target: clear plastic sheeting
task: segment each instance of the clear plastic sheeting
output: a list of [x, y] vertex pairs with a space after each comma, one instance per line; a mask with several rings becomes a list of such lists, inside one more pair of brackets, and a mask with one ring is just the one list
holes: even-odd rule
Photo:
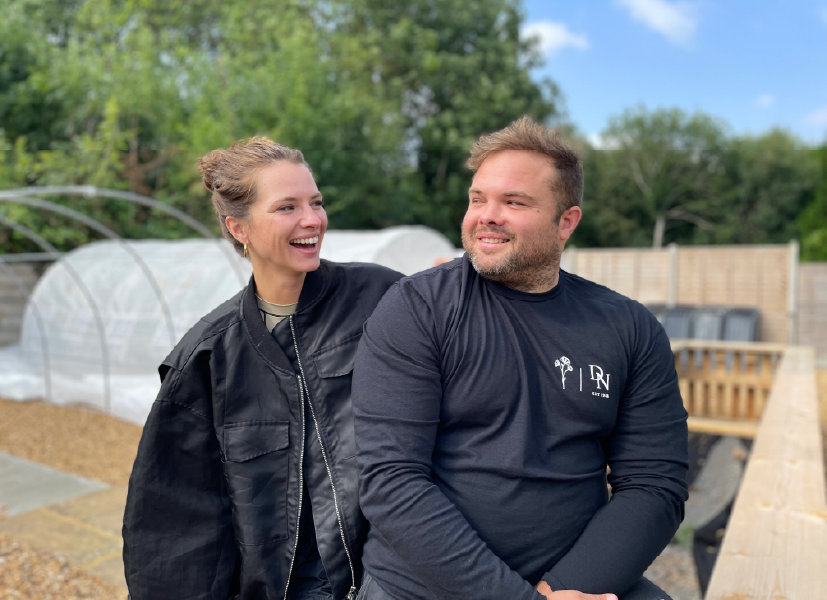
[[[250, 263], [237, 255], [227, 241], [199, 239], [171, 241], [98, 241], [65, 254], [42, 275], [28, 300], [19, 344], [0, 349], [0, 397], [16, 400], [44, 399], [53, 403], [90, 405], [132, 422], [143, 423], [160, 386], [157, 368], [180, 338], [202, 317], [238, 292], [247, 282], [251, 273]], [[399, 227], [381, 231], [328, 231], [322, 243], [322, 257], [337, 262], [373, 262], [410, 274], [429, 268], [440, 259], [450, 259], [458, 253], [443, 235], [424, 227]]]
[[251, 272], [250, 264], [236, 255], [229, 244], [223, 241], [198, 239], [174, 241], [101, 241], [86, 245], [66, 254], [46, 271], [36, 285], [26, 307], [19, 345], [0, 349], [0, 396], [17, 400], [44, 399], [58, 404], [79, 403], [94, 406], [131, 421], [142, 422], [159, 388], [158, 366], [174, 345], [200, 318], [239, 291]]
[[440, 260], [451, 260], [457, 255], [457, 251], [445, 236], [436, 231], [424, 226], [404, 226], [375, 231], [361, 231], [331, 230], [326, 233], [321, 247], [321, 257], [335, 262], [368, 262], [382, 265], [408, 275], [433, 267]]

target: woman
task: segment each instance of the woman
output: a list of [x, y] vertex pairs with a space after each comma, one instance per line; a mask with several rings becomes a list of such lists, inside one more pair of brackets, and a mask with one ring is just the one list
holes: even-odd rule
[[160, 367], [162, 387], [146, 423], [130, 481], [123, 531], [126, 578], [132, 600], [187, 599], [353, 599], [361, 577], [360, 555], [366, 526], [358, 507], [357, 470], [350, 393], [353, 360], [364, 322], [388, 288], [402, 275], [375, 265], [330, 263], [318, 257], [328, 223], [321, 196], [302, 154], [261, 137], [204, 156], [198, 164], [224, 233], [239, 252], [252, 261], [253, 275], [247, 288], [202, 319], [188, 332]]

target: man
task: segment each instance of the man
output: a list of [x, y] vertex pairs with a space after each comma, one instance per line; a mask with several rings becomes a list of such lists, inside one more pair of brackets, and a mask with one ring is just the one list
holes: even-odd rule
[[[359, 600], [489, 599], [494, 600], [612, 598], [650, 600], [668, 597], [641, 575], [672, 537], [681, 522], [686, 496], [687, 428], [670, 346], [662, 327], [642, 305], [559, 269], [561, 251], [580, 220], [583, 177], [580, 159], [556, 134], [524, 117], [505, 129], [476, 141], [468, 165], [475, 171], [462, 230], [465, 257], [402, 280], [391, 288], [366, 324], [355, 363], [353, 393], [361, 507], [371, 526], [362, 555], [366, 573]], [[606, 468], [613, 495], [607, 499]]]

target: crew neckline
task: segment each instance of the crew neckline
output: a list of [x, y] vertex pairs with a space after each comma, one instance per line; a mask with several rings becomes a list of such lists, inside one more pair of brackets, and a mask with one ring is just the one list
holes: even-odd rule
[[256, 299], [259, 306], [264, 305], [264, 307], [272, 308], [285, 309], [295, 309], [299, 303], [297, 302], [285, 305], [273, 303], [266, 301], [256, 294]]
[[568, 274], [560, 268], [557, 284], [551, 289], [545, 292], [537, 293], [533, 293], [516, 290], [496, 281], [483, 277], [482, 278], [492, 291], [497, 294], [513, 300], [529, 302], [543, 302], [551, 300], [557, 297], [564, 290]]

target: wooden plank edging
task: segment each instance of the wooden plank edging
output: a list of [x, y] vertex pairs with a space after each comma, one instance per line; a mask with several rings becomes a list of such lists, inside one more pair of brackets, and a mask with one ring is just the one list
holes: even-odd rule
[[827, 495], [825, 491], [824, 462], [819, 420], [813, 349], [809, 347], [789, 347], [779, 367], [727, 529], [705, 600], [806, 600], [827, 595]]

